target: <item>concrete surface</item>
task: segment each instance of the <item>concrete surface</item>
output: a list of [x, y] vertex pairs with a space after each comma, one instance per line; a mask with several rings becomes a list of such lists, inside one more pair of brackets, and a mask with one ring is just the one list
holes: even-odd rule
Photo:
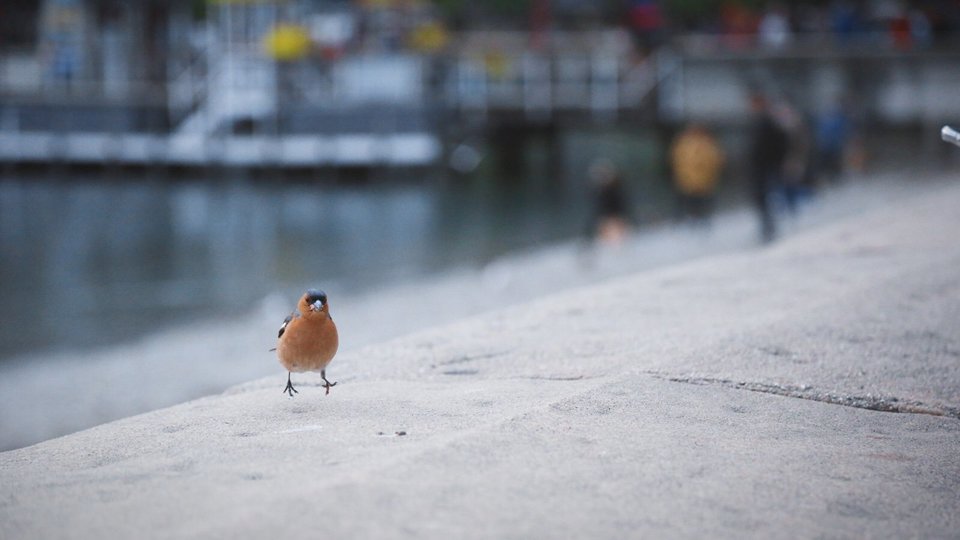
[[[237, 386], [226, 393], [126, 419], [0, 455], [0, 536], [4, 538], [300, 538], [589, 538], [668, 537], [851, 538], [960, 538], [960, 186], [951, 186], [872, 213], [798, 235], [767, 249], [715, 256], [560, 293], [342, 354], [327, 373], [341, 383], [325, 398], [317, 375], [296, 377], [300, 393], [291, 400], [282, 395], [283, 374]], [[132, 379], [126, 385], [150, 385], [149, 379]]]
[[[21, 447], [107, 422], [220, 392], [234, 385], [277, 373], [277, 364], [266, 350], [272, 347], [278, 325], [298, 299], [272, 295], [242, 311], [159, 331], [152, 335], [115, 346], [90, 350], [74, 349], [53, 353], [40, 351], [0, 363], [0, 451]], [[575, 240], [504, 255], [479, 268], [463, 268], [411, 282], [387, 285], [357, 295], [338, 290], [335, 284], [324, 283], [322, 268], [317, 271], [317, 282], [303, 286], [320, 286], [329, 293], [341, 333], [342, 353], [439, 324], [621, 276], [709, 256], [756, 248], [757, 219], [748, 208], [717, 215], [710, 231], [669, 225], [647, 226], [632, 234], [622, 247], [587, 249]], [[953, 181], [948, 177], [915, 173], [909, 182], [894, 173], [859, 178], [825, 190], [794, 218], [783, 223], [785, 238], [893, 204]], [[132, 380], [150, 380], [150, 385], [126, 384]], [[402, 308], [404, 317], [393, 315]], [[19, 405], [30, 402], [28, 410]]]

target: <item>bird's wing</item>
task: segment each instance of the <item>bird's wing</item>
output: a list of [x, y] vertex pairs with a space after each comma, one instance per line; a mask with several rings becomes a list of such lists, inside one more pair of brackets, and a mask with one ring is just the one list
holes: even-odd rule
[[284, 333], [286, 328], [290, 322], [294, 318], [299, 316], [299, 312], [295, 311], [287, 316], [284, 320], [282, 324], [279, 329], [278, 336], [278, 340]]

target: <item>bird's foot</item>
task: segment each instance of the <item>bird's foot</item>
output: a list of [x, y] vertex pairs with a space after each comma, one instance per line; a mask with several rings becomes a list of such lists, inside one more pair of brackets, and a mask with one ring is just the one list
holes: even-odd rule
[[292, 398], [294, 393], [299, 393], [293, 386], [290, 380], [288, 380], [288, 382], [284, 390], [283, 389], [283, 393], [289, 393], [287, 394]]
[[326, 390], [325, 395], [329, 395], [330, 391], [330, 388], [336, 385], [338, 383], [336, 382], [332, 382], [332, 383], [325, 378], [323, 378], [325, 385], [324, 385]]

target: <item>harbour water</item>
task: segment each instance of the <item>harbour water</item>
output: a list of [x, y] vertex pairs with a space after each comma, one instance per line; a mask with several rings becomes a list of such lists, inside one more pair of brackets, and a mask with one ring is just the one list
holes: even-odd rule
[[585, 169], [593, 155], [610, 155], [635, 168], [628, 178], [643, 220], [657, 220], [668, 201], [665, 183], [653, 174], [635, 174], [651, 168], [649, 149], [642, 139], [573, 136], [565, 142], [570, 149], [562, 178], [547, 177], [543, 153], [534, 146], [527, 151], [528, 170], [513, 176], [496, 173], [488, 163], [471, 176], [387, 171], [356, 176], [319, 175], [284, 179], [253, 177], [240, 171], [188, 176], [125, 171], [47, 172], [38, 175], [6, 174], [0, 181], [0, 318], [0, 359], [67, 347], [92, 348], [129, 340], [166, 325], [234, 313], [274, 291], [293, 293], [306, 285], [319, 285], [343, 294], [421, 277], [458, 267], [480, 265], [505, 253], [582, 234], [592, 205]]
[[[314, 283], [343, 291], [398, 280], [478, 261], [513, 248], [564, 236], [575, 231], [566, 200], [529, 194], [479, 193], [466, 187], [431, 180], [354, 185], [260, 182], [232, 178], [210, 182], [199, 179], [174, 182], [69, 177], [53, 179], [7, 178], [0, 182], [0, 225], [3, 261], [0, 265], [1, 296], [0, 355], [6, 356], [37, 348], [72, 346], [90, 347], [112, 343], [172, 322], [234, 311], [274, 290]], [[533, 206], [521, 200], [529, 196], [539, 201]]]

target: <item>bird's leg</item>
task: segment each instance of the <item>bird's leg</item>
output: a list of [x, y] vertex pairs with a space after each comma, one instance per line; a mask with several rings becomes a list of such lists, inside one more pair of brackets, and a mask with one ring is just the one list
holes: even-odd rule
[[325, 372], [325, 370], [321, 370], [321, 377], [325, 384], [326, 391], [325, 395], [329, 395], [331, 387], [336, 386], [337, 382], [332, 383], [326, 379]]
[[293, 386], [291, 380], [291, 374], [292, 373], [288, 372], [288, 381], [286, 387], [283, 391], [283, 392], [288, 393], [290, 397], [293, 397], [294, 392], [295, 393], [299, 393]]

